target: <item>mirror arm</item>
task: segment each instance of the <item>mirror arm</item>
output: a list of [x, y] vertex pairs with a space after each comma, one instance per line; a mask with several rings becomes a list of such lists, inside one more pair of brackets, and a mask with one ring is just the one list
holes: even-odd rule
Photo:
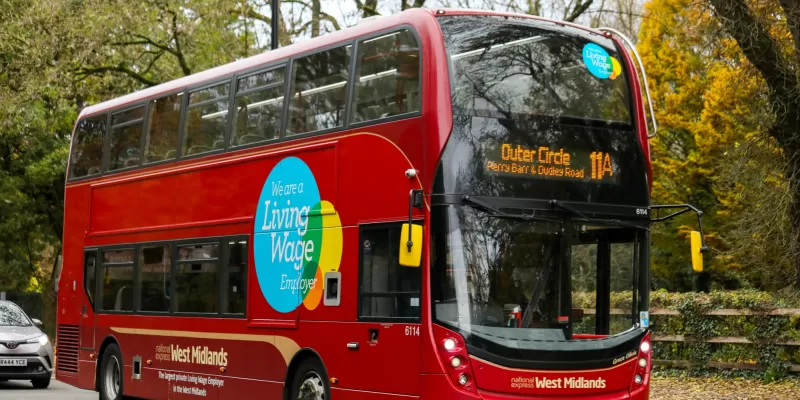
[[690, 204], [675, 204], [671, 205], [651, 205], [650, 208], [658, 210], [661, 209], [666, 209], [683, 208], [664, 217], [658, 217], [651, 219], [651, 222], [662, 222], [676, 217], [690, 211], [694, 212], [697, 217], [701, 241], [702, 243], [701, 248], [701, 252], [705, 253], [708, 249], [705, 239], [702, 221], [703, 211], [702, 211]]
[[416, 207], [421, 209], [422, 207], [421, 202], [422, 190], [412, 189], [409, 194], [409, 217], [408, 222], [409, 226], [408, 233], [408, 239], [406, 243], [409, 253], [413, 246], [412, 234], [412, 230], [410, 227], [413, 222], [413, 208]]

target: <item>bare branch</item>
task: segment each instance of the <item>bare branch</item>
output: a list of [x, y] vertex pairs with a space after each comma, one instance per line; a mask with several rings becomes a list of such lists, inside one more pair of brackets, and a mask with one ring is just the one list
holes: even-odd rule
[[117, 65], [111, 65], [89, 68], [84, 67], [77, 69], [76, 74], [78, 80], [82, 80], [92, 75], [101, 75], [110, 72], [116, 72], [121, 73], [147, 86], [154, 86], [161, 83], [150, 79], [139, 73], [133, 70], [125, 64], [121, 63]]
[[593, 2], [593, 0], [587, 0], [584, 3], [582, 0], [578, 0], [571, 12], [564, 20], [568, 22], [573, 22], [583, 14], [583, 13], [587, 11]]

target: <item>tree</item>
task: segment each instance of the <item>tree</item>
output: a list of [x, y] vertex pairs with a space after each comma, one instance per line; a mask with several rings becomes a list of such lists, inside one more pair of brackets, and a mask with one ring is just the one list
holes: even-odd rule
[[800, 223], [800, 81], [797, 74], [800, 69], [800, 3], [792, 0], [764, 1], [759, 2], [742, 0], [707, 0], [716, 16], [726, 32], [734, 39], [749, 63], [757, 70], [767, 87], [769, 109], [774, 119], [767, 131], [785, 155], [785, 171], [789, 186], [793, 252], [793, 263], [795, 267], [795, 287], [800, 290]]

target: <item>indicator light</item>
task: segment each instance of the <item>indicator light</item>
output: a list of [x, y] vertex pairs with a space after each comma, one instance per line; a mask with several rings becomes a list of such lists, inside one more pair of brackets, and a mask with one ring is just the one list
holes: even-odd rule
[[647, 352], [650, 350], [650, 343], [647, 341], [645, 341], [641, 343], [640, 348], [641, 351], [646, 353]]
[[634, 380], [636, 384], [641, 384], [643, 380], [642, 376], [638, 374], [636, 374]]
[[643, 368], [645, 368], [647, 365], [647, 360], [644, 358], [640, 358], [638, 362], [639, 366]]
[[459, 377], [459, 384], [463, 385], [462, 386], [466, 385], [469, 381], [469, 379], [467, 375], [465, 374], [461, 374]]
[[444, 341], [444, 346], [445, 350], [451, 351], [455, 348], [456, 344], [455, 340], [451, 338], [449, 338]]
[[454, 368], [458, 368], [460, 365], [461, 367], [461, 360], [460, 358], [456, 356], [451, 359], [451, 366]]

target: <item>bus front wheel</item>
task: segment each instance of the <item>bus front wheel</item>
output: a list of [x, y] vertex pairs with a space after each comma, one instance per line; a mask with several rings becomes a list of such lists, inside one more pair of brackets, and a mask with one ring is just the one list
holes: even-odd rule
[[121, 400], [123, 391], [123, 366], [121, 353], [117, 344], [110, 344], [103, 353], [101, 366], [101, 370], [99, 382], [99, 396], [100, 400]]
[[326, 400], [330, 399], [328, 380], [325, 370], [320, 361], [316, 358], [308, 358], [302, 362], [295, 372], [291, 383], [290, 400]]

